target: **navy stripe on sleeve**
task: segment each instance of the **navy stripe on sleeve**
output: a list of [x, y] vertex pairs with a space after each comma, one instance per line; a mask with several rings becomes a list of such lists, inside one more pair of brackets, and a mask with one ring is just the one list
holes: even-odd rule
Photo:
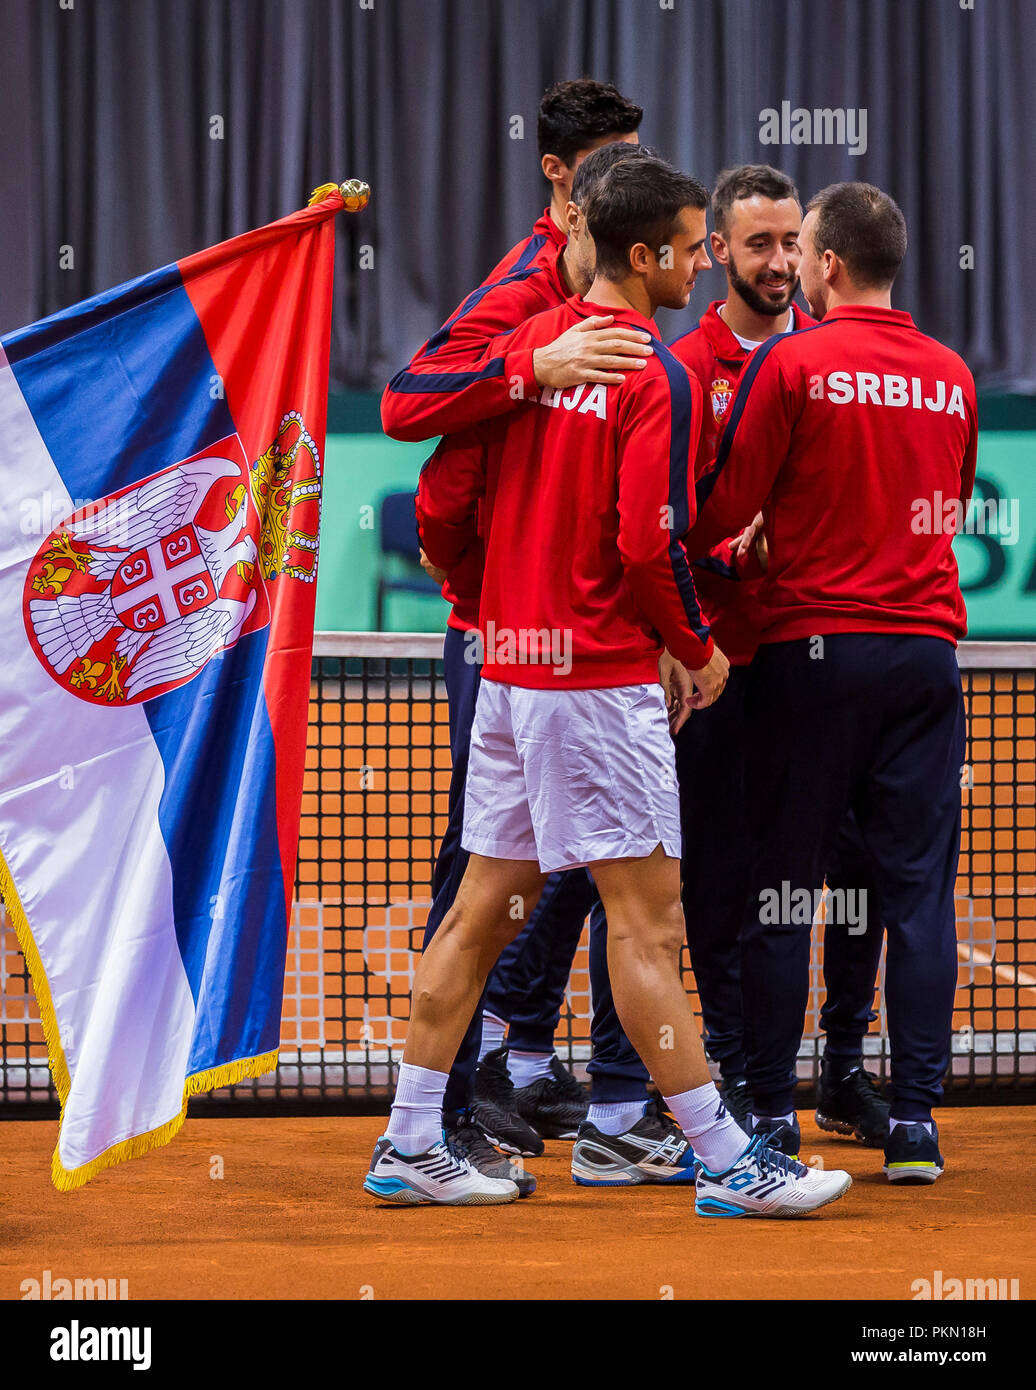
[[732, 565], [712, 555], [707, 555], [692, 561], [693, 566], [708, 572], [717, 574], [727, 579], [740, 582], [740, 576]]
[[513, 274], [526, 268], [546, 243], [547, 239], [544, 234], [535, 234], [530, 237], [524, 250], [512, 266], [507, 274]]
[[389, 390], [395, 393], [426, 394], [458, 392], [478, 382], [504, 376], [505, 357], [494, 357], [479, 371], [425, 374], [409, 372], [405, 369], [396, 374], [389, 383]]
[[452, 331], [457, 322], [469, 313], [491, 290], [507, 284], [524, 281], [534, 275], [544, 273], [542, 267], [536, 266], [529, 268], [518, 264], [499, 280], [482, 285], [468, 296], [454, 315], [429, 339], [423, 356], [433, 355], [448, 342]]
[[690, 528], [689, 488], [692, 475], [691, 441], [690, 436], [693, 407], [691, 380], [686, 369], [659, 340], [652, 338], [651, 344], [666, 373], [671, 399], [669, 494], [668, 500], [673, 519], [668, 550], [675, 582], [691, 629], [703, 644], [709, 640], [709, 628], [700, 608], [687, 554], [681, 538]]

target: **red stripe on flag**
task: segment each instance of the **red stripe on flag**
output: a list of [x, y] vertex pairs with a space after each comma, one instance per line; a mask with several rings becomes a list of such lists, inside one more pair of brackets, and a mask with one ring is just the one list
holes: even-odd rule
[[[339, 194], [320, 204], [181, 260], [178, 264], [188, 296], [198, 315], [225, 397], [251, 465], [269, 452], [286, 417], [297, 416], [280, 438], [285, 451], [306, 431], [316, 446], [322, 476], [326, 428], [334, 251], [334, 214], [343, 206]], [[282, 571], [266, 583], [272, 615], [264, 675], [264, 690], [276, 751], [278, 840], [286, 900], [286, 921], [290, 922], [305, 758], [316, 584]], [[316, 532], [316, 497], [295, 504], [285, 517], [289, 530]], [[301, 443], [289, 477], [295, 485], [313, 474], [308, 451]], [[315, 553], [290, 545], [288, 565], [303, 573], [315, 564]], [[263, 532], [281, 559], [278, 528], [267, 525]], [[268, 519], [278, 511], [271, 478]]]

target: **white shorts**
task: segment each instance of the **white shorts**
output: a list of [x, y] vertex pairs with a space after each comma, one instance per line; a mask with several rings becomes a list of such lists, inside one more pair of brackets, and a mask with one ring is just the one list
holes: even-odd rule
[[647, 857], [660, 843], [668, 856], [681, 857], [681, 831], [674, 751], [661, 685], [647, 684], [605, 689], [546, 691], [481, 681], [470, 743], [462, 843], [466, 850], [490, 857], [537, 860], [544, 873], [585, 866], [606, 859]]

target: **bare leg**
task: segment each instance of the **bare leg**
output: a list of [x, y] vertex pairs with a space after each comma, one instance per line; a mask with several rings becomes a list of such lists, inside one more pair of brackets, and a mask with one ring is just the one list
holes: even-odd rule
[[680, 898], [680, 861], [666, 856], [660, 844], [648, 858], [602, 861], [590, 867], [599, 890], [608, 921], [608, 964], [616, 1010], [627, 1034], [663, 1095], [674, 1096], [711, 1082], [697, 1021], [680, 977], [679, 962], [685, 927]]
[[415, 973], [412, 995], [411, 1016], [403, 1059], [404, 1063], [448, 1073], [490, 973], [499, 955], [524, 927], [536, 904], [546, 878], [536, 861], [491, 858], [472, 853], [454, 902], [424, 954]]

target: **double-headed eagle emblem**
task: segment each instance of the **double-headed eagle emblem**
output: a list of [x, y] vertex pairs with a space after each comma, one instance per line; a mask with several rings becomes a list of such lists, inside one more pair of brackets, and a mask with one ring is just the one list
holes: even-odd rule
[[[233, 646], [244, 632], [259, 629], [269, 621], [268, 586], [280, 576], [315, 579], [320, 475], [318, 454], [296, 411], [284, 417], [271, 448], [249, 467], [237, 435], [74, 514], [52, 532], [31, 563], [26, 579], [24, 609], [27, 633], [37, 655], [63, 687], [89, 701], [121, 705], [155, 697], [195, 677], [215, 654]], [[304, 444], [306, 478], [296, 479], [294, 465]], [[296, 546], [305, 553], [292, 564]]]

